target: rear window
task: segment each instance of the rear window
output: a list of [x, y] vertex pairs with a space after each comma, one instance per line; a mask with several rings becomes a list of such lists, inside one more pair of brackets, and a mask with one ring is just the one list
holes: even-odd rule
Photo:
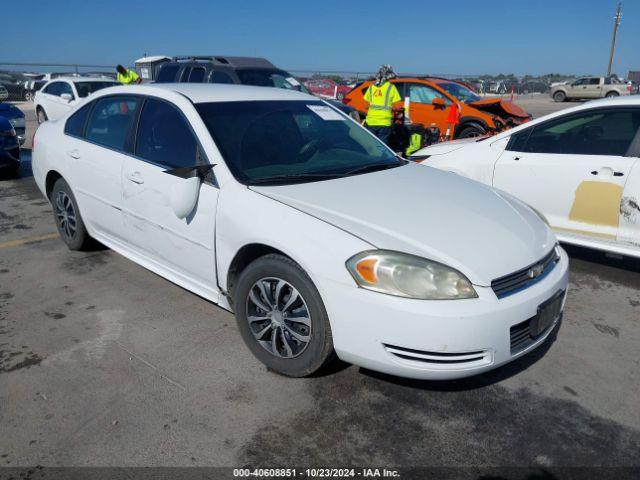
[[70, 116], [65, 125], [65, 129], [64, 130], [65, 134], [78, 137], [82, 137], [84, 133], [84, 128], [86, 121], [87, 116], [93, 104], [85, 105], [72, 115]]
[[157, 77], [156, 82], [161, 83], [167, 83], [174, 82], [177, 73], [180, 67], [179, 65], [164, 65], [160, 70]]
[[83, 98], [89, 95], [94, 92], [108, 87], [117, 86], [118, 84], [117, 82], [105, 81], [87, 81], [83, 82], [74, 82], [77, 92], [79, 97]]

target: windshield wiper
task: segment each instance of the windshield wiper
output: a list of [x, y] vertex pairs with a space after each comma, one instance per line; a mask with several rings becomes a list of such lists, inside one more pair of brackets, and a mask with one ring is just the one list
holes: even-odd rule
[[344, 176], [354, 175], [359, 174], [371, 172], [393, 168], [406, 164], [408, 162], [401, 160], [396, 163], [377, 163], [367, 164], [356, 168], [345, 173]]
[[343, 176], [343, 174], [329, 173], [306, 173], [304, 174], [298, 174], [278, 175], [251, 180], [248, 181], [247, 185], [256, 185], [272, 183], [289, 182], [297, 182], [314, 181], [338, 178]]

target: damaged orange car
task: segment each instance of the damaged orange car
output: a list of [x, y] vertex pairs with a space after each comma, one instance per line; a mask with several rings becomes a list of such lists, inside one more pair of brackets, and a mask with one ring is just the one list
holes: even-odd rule
[[[429, 127], [434, 124], [444, 133], [448, 127], [447, 121], [451, 106], [455, 101], [460, 113], [459, 121], [453, 132], [453, 139], [466, 138], [494, 134], [529, 121], [532, 116], [515, 103], [496, 98], [482, 98], [461, 83], [441, 78], [432, 77], [408, 78], [399, 77], [390, 81], [398, 88], [401, 97], [410, 97], [410, 121]], [[343, 102], [359, 111], [361, 115], [366, 115], [368, 105], [364, 98], [364, 93], [374, 81], [366, 81], [356, 86], [344, 97]], [[395, 106], [402, 107], [401, 101]]]

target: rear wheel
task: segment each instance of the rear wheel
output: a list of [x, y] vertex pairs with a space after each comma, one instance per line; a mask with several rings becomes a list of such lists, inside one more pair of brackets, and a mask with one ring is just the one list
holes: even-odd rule
[[37, 106], [37, 120], [38, 124], [41, 124], [48, 120], [48, 118], [43, 108], [39, 106], [38, 108]]
[[56, 225], [61, 237], [70, 250], [83, 250], [87, 248], [91, 239], [87, 232], [81, 216], [74, 196], [69, 186], [65, 180], [61, 178], [56, 181], [53, 188], [50, 199], [53, 206]]
[[276, 254], [270, 254], [255, 260], [240, 274], [234, 294], [234, 302], [235, 314], [239, 329], [244, 341], [255, 356], [270, 369], [280, 374], [293, 377], [304, 377], [312, 374], [331, 361], [334, 355], [332, 337], [328, 317], [319, 293], [310, 278], [303, 269], [289, 258]]
[[611, 98], [618, 97], [619, 95], [619, 93], [615, 91], [611, 91], [606, 94], [606, 98]]
[[553, 100], [556, 102], [560, 103], [565, 101], [566, 99], [566, 94], [562, 91], [558, 91], [553, 94]]
[[474, 123], [470, 123], [472, 124], [467, 124], [462, 127], [458, 134], [456, 138], [460, 139], [465, 138], [470, 138], [479, 137], [485, 135], [486, 131], [481, 125]]

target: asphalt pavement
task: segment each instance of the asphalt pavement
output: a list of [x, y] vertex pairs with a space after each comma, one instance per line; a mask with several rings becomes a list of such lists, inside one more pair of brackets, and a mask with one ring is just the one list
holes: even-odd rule
[[382, 375], [340, 362], [317, 378], [288, 379], [267, 371], [245, 348], [232, 315], [103, 247], [90, 252], [70, 252], [57, 236], [50, 205], [36, 189], [27, 160], [18, 179], [0, 179], [0, 466], [344, 466], [527, 466], [545, 469], [563, 466], [640, 466], [640, 355], [640, 261], [617, 259], [581, 249], [571, 249], [571, 280], [564, 319], [554, 338], [532, 354], [486, 375], [453, 382], [418, 382]]

